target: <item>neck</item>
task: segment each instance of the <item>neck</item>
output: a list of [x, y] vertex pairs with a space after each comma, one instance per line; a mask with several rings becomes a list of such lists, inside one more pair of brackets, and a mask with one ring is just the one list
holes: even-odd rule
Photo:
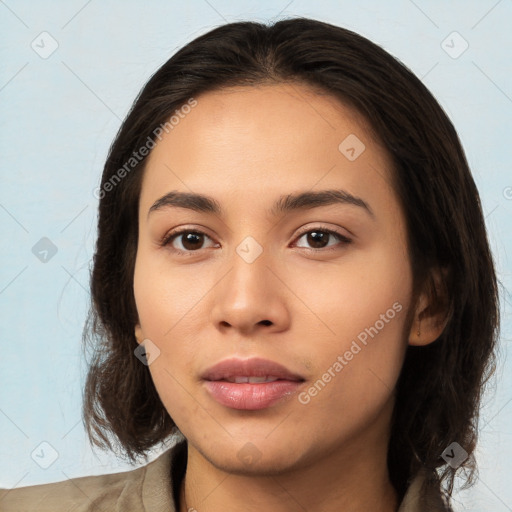
[[331, 449], [328, 453], [319, 455], [315, 462], [277, 474], [258, 475], [229, 473], [213, 465], [189, 443], [187, 468], [180, 492], [180, 512], [225, 512], [239, 510], [250, 512], [269, 510], [276, 512], [294, 512], [301, 509], [310, 512], [331, 512], [343, 510], [343, 512], [359, 512], [363, 510], [378, 510], [382, 512], [396, 512], [398, 508], [398, 496], [390, 480], [387, 468], [387, 444], [377, 437], [373, 441], [363, 436], [358, 440], [354, 440], [348, 448], [345, 443], [342, 449]]

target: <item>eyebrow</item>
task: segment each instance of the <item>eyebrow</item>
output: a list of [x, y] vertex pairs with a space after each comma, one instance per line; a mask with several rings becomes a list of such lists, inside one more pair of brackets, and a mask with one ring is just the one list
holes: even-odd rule
[[[269, 211], [270, 215], [275, 216], [293, 211], [310, 209], [335, 204], [344, 204], [359, 207], [365, 211], [375, 220], [375, 215], [368, 203], [361, 198], [355, 196], [344, 190], [334, 190], [308, 191], [280, 196]], [[222, 208], [216, 200], [208, 196], [200, 194], [187, 192], [171, 191], [155, 201], [148, 211], [148, 217], [152, 212], [166, 208], [173, 207], [177, 207], [189, 209], [194, 211], [208, 213], [222, 216]]]

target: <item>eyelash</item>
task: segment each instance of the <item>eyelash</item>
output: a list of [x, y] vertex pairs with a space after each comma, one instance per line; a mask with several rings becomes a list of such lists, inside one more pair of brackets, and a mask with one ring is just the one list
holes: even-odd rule
[[[306, 234], [313, 232], [319, 232], [335, 236], [344, 246], [352, 243], [352, 240], [334, 230], [320, 226], [316, 227], [307, 229], [297, 235], [296, 240], [301, 238]], [[170, 245], [173, 240], [184, 234], [190, 234], [203, 235], [208, 238], [210, 238], [207, 234], [202, 231], [194, 229], [184, 229], [166, 234], [160, 241], [160, 246], [164, 247]], [[183, 255], [190, 256], [201, 251], [201, 248], [194, 251], [184, 251], [180, 249], [172, 248], [172, 251], [179, 255]], [[337, 244], [336, 246], [318, 249], [312, 248], [305, 248], [315, 252], [323, 252], [341, 249]]]

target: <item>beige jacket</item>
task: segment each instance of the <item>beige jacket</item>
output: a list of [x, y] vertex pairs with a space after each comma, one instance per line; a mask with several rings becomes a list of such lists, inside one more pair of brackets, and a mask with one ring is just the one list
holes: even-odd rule
[[[186, 462], [186, 442], [180, 442], [146, 465], [131, 471], [104, 475], [81, 477], [60, 482], [10, 489], [0, 489], [0, 512], [161, 512], [176, 512], [176, 498]], [[419, 493], [423, 477], [419, 476], [412, 481], [398, 512], [438, 512], [445, 510], [438, 494], [421, 498]]]

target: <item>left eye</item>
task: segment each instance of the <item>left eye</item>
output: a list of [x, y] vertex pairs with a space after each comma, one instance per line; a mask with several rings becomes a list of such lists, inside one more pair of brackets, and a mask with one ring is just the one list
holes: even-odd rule
[[330, 247], [337, 244], [329, 244], [329, 238], [332, 237], [336, 238], [345, 245], [351, 242], [351, 240], [337, 232], [331, 230], [325, 229], [313, 229], [303, 233], [298, 239], [299, 240], [305, 237], [308, 244], [312, 245], [311, 249], [321, 249], [326, 247]]

